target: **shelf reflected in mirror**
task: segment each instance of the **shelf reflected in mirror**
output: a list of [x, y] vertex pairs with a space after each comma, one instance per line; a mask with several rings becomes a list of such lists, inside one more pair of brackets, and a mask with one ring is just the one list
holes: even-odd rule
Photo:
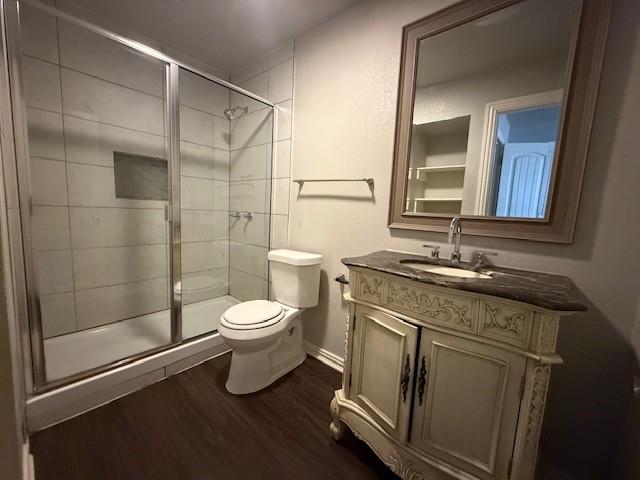
[[579, 12], [580, 0], [570, 0], [560, 3], [547, 0], [526, 0], [438, 34], [422, 39], [418, 46], [416, 88], [413, 109], [405, 212], [412, 214], [438, 214], [541, 218], [546, 216], [560, 121], [563, 92], [566, 84], [573, 36]]

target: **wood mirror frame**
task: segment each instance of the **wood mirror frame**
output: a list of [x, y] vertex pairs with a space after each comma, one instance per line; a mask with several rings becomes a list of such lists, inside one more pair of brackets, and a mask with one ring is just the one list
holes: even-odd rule
[[[577, 32], [574, 38], [573, 57], [569, 61], [562, 121], [558, 137], [558, 152], [550, 187], [548, 216], [542, 219], [468, 216], [462, 215], [465, 234], [510, 238], [559, 243], [572, 243], [596, 102], [608, 30], [612, 0], [582, 0]], [[419, 42], [423, 39], [525, 0], [465, 0], [404, 27], [403, 32], [392, 181], [388, 228], [442, 232], [447, 232], [452, 215], [405, 212], [405, 204], [415, 90]]]

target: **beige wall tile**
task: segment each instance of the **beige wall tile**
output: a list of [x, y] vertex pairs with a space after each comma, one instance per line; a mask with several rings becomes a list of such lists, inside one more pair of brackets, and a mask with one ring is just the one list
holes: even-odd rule
[[253, 180], [255, 181], [232, 182], [229, 184], [230, 206], [230, 211], [247, 211], [257, 213], [267, 213], [269, 209], [267, 192], [268, 188], [269, 180]]
[[259, 277], [267, 279], [267, 248], [231, 241], [230, 244], [230, 265], [235, 269]]
[[152, 245], [150, 246], [140, 246], [82, 249], [73, 251], [73, 264], [76, 288], [85, 289], [163, 277], [168, 274], [167, 265], [167, 245]]
[[50, 250], [67, 250], [71, 248], [69, 229], [69, 213], [67, 207], [34, 206], [31, 223], [32, 229], [32, 246], [35, 251]]
[[229, 181], [230, 155], [228, 148], [224, 149], [214, 149], [214, 160], [215, 178], [218, 180]]
[[165, 149], [165, 138], [159, 135], [149, 134], [124, 128], [98, 123], [66, 115], [64, 115], [64, 133], [66, 144], [67, 161], [113, 167], [113, 152], [117, 151], [160, 158], [166, 158]]
[[189, 107], [180, 106], [180, 136], [182, 140], [201, 145], [213, 147], [215, 139], [214, 132], [214, 121], [215, 117], [209, 114]]
[[181, 205], [183, 209], [210, 210], [228, 210], [228, 182], [190, 177], [181, 177]]
[[61, 65], [125, 86], [160, 97], [164, 97], [164, 82], [165, 72], [163, 63], [145, 56], [109, 39], [97, 35], [70, 23], [62, 21], [59, 23], [60, 61]]
[[27, 108], [27, 121], [29, 144], [29, 152], [31, 156], [46, 158], [50, 159], [65, 160], [65, 151], [63, 130], [62, 115], [58, 113], [54, 113], [34, 108]]
[[269, 243], [269, 214], [254, 214], [252, 218], [232, 218], [230, 222], [230, 239], [239, 242], [268, 247]]
[[225, 211], [211, 211], [189, 210], [182, 210], [182, 241], [187, 242], [223, 240], [228, 239], [229, 235], [229, 214]]
[[293, 59], [290, 59], [272, 68], [268, 72], [268, 86], [269, 86], [267, 98], [274, 103], [279, 103], [291, 99], [293, 96]]
[[223, 241], [182, 243], [182, 273], [190, 273], [227, 267], [229, 263], [229, 248], [228, 241]]
[[268, 69], [268, 62], [266, 58], [262, 57], [239, 69], [232, 73], [230, 77], [232, 83], [239, 85], [243, 84], [252, 78]]
[[20, 40], [23, 53], [49, 62], [58, 63], [58, 52], [56, 22], [55, 17], [40, 10], [29, 6], [25, 4], [20, 4], [20, 24], [21, 36]]
[[277, 120], [277, 136], [276, 141], [285, 140], [291, 138], [292, 126], [292, 101], [290, 100], [277, 104], [278, 111]]
[[74, 248], [106, 247], [157, 244], [166, 244], [168, 240], [168, 225], [164, 217], [164, 209], [98, 208], [70, 207], [71, 237]]
[[76, 291], [77, 307], [77, 323], [80, 330], [110, 323], [124, 319], [146, 314], [167, 309], [169, 305], [168, 301], [167, 278], [158, 278], [149, 280], [118, 285]]
[[224, 110], [229, 107], [230, 91], [226, 88], [185, 70], [181, 68], [179, 81], [180, 89], [180, 103], [187, 106], [210, 113], [224, 119]]
[[285, 141], [275, 142], [274, 169], [274, 178], [285, 178], [290, 177], [291, 155], [291, 140], [283, 140]]
[[229, 271], [229, 278], [230, 294], [234, 297], [242, 301], [247, 301], [257, 299], [264, 299], [268, 298], [268, 284], [266, 280], [231, 268]]
[[[239, 84], [240, 87], [256, 95], [267, 98], [268, 92], [268, 76], [266, 71], [253, 77], [247, 81]], [[241, 93], [237, 92], [231, 92], [231, 106], [240, 106], [248, 108], [248, 112], [253, 112], [265, 108], [265, 105], [257, 100], [252, 99]]]
[[287, 215], [289, 211], [289, 204], [290, 182], [289, 178], [279, 178], [274, 180], [273, 181], [273, 196], [271, 206], [271, 212], [274, 214]]
[[259, 179], [263, 179], [268, 178], [268, 167], [271, 161], [269, 153], [270, 151], [269, 145], [265, 144], [233, 151], [230, 154], [230, 159], [229, 172], [231, 181], [239, 181]]
[[164, 209], [165, 201], [124, 199], [115, 197], [115, 184], [113, 168], [102, 167], [98, 166], [67, 163], [67, 176], [69, 188], [69, 202], [70, 206], [104, 207], [147, 208]]
[[219, 149], [228, 150], [230, 145], [229, 121], [225, 119], [214, 117], [214, 146]]
[[33, 205], [39, 205], [60, 206], [68, 204], [67, 195], [67, 183], [65, 171], [65, 163], [60, 161], [48, 160], [37, 158], [31, 158], [30, 168], [32, 199]]
[[24, 93], [27, 106], [57, 112], [62, 112], [62, 106], [60, 92], [60, 79], [59, 66], [29, 57], [23, 56], [22, 60]]
[[280, 249], [288, 247], [288, 222], [289, 218], [288, 215], [271, 215], [271, 240], [270, 249]]
[[54, 251], [43, 251], [35, 253], [36, 264], [40, 294], [45, 295], [56, 293], [71, 292], [74, 286], [73, 282], [71, 252], [68, 250], [58, 250]]
[[212, 147], [181, 141], [180, 145], [181, 175], [201, 178], [212, 179], [216, 179], [216, 150]]
[[235, 150], [252, 146], [268, 143], [272, 140], [273, 121], [272, 108], [265, 108], [242, 116], [237, 119], [230, 122], [230, 130], [231, 150]]
[[64, 68], [61, 71], [62, 93], [64, 101], [64, 113], [86, 119], [164, 136], [164, 101], [160, 98], [105, 81]]
[[40, 302], [43, 336], [47, 338], [72, 332], [76, 330], [75, 302], [73, 293], [61, 293], [63, 294], [43, 295], [40, 296]]

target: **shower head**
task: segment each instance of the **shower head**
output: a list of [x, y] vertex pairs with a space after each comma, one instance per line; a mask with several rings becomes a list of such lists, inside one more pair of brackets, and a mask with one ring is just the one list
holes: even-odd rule
[[229, 120], [233, 120], [237, 118], [235, 112], [239, 110], [244, 114], [248, 114], [248, 107], [247, 107], [236, 106], [232, 108], [228, 108], [224, 110], [224, 116]]

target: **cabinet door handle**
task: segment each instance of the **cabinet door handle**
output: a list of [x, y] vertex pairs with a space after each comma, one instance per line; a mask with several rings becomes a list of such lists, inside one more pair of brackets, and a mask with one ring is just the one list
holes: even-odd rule
[[423, 401], [424, 391], [425, 393], [426, 379], [427, 372], [425, 356], [422, 357], [420, 372], [419, 373], [418, 387], [419, 405], [422, 405]]
[[402, 391], [403, 399], [403, 403], [406, 403], [406, 399], [410, 378], [411, 369], [410, 362], [410, 356], [411, 355], [407, 354], [400, 383]]

